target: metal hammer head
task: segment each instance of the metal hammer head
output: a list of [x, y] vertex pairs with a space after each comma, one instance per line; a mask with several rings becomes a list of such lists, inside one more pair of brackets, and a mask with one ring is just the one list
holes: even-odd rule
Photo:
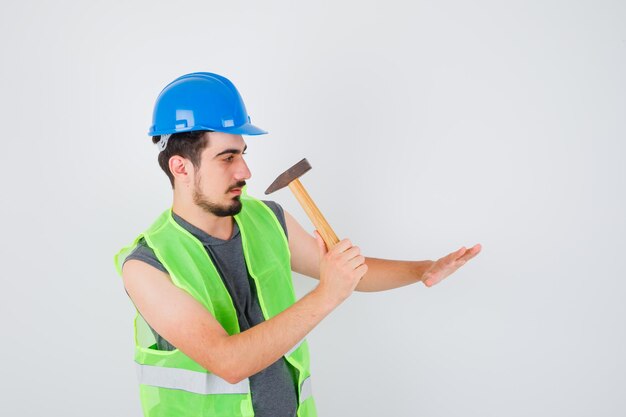
[[277, 177], [273, 183], [269, 186], [265, 192], [266, 195], [278, 190], [286, 186], [294, 180], [298, 178], [308, 171], [312, 168], [306, 158], [303, 159], [291, 167]]

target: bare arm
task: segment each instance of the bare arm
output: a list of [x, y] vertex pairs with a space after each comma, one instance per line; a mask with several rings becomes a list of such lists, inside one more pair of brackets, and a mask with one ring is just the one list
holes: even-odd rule
[[130, 260], [124, 264], [122, 274], [126, 290], [144, 319], [162, 336], [184, 353], [205, 368], [231, 383], [236, 383], [266, 368], [290, 350], [299, 342], [337, 306], [348, 297], [367, 270], [359, 251], [346, 239], [337, 244], [331, 251], [327, 251], [320, 237], [317, 238], [320, 282], [316, 288], [281, 313], [243, 332], [231, 336], [201, 303], [171, 282], [169, 275], [141, 261]]
[[297, 344], [325, 317], [336, 307], [316, 291], [312, 291], [290, 307], [275, 317], [236, 335], [230, 336], [208, 310], [190, 295], [173, 284], [167, 274], [143, 262], [133, 259], [125, 263], [122, 273], [126, 290], [144, 319], [162, 336], [192, 359], [208, 370], [231, 383], [236, 383], [268, 367]]
[[429, 260], [419, 261], [404, 261], [383, 259], [366, 257], [366, 263], [369, 268], [367, 272], [357, 287], [356, 291], [369, 292], [382, 291], [400, 287], [419, 282], [421, 282], [423, 274], [427, 271], [434, 262]]
[[[407, 261], [391, 260], [368, 257], [365, 258], [365, 263], [368, 267], [368, 271], [356, 287], [354, 291], [369, 292], [387, 290], [419, 282], [423, 282], [428, 287], [433, 286], [455, 271], [467, 261], [477, 255], [482, 248], [479, 244], [469, 249], [463, 248], [435, 261], [428, 260], [418, 261]], [[306, 232], [293, 216], [284, 210], [285, 218], [288, 230], [292, 270], [319, 280], [319, 258], [315, 238]]]
[[[354, 291], [381, 291], [419, 282], [423, 274], [431, 265], [433, 261], [398, 261], [366, 257], [365, 262], [368, 266], [368, 271], [357, 286]], [[291, 214], [284, 210], [285, 218], [288, 230], [292, 270], [319, 280], [319, 254], [315, 238], [306, 232], [303, 228]]]

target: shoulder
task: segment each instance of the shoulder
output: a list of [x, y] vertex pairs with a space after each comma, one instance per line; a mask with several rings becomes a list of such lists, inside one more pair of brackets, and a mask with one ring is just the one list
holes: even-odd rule
[[149, 265], [163, 272], [168, 272], [157, 258], [154, 252], [147, 244], [142, 237], [138, 242], [137, 246], [133, 250], [124, 260], [124, 264], [130, 260], [135, 260], [140, 261]]

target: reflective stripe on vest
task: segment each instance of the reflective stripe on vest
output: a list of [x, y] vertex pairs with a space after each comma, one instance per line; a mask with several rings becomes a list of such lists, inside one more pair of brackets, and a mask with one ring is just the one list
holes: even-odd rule
[[137, 364], [137, 372], [140, 385], [141, 384], [165, 388], [178, 389], [199, 394], [246, 394], [250, 392], [249, 381], [247, 378], [235, 384], [230, 383], [215, 374], [194, 371], [183, 369]]
[[313, 395], [312, 394], [311, 377], [309, 376], [302, 382], [301, 389], [300, 401], [299, 402], [301, 403], [309, 397]]
[[[136, 362], [138, 378], [140, 384], [163, 388], [176, 389], [199, 394], [246, 394], [250, 393], [249, 379], [247, 378], [234, 385], [214, 374], [199, 372], [176, 368], [169, 368], [157, 366], [145, 365]], [[310, 375], [302, 382], [300, 402], [302, 402], [312, 395], [311, 380]]]

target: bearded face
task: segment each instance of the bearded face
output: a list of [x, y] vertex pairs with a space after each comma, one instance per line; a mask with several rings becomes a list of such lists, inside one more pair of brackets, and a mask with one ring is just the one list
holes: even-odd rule
[[198, 175], [194, 184], [193, 197], [194, 203], [205, 211], [219, 217], [224, 217], [236, 215], [242, 210], [242, 204], [240, 200], [240, 195], [232, 195], [231, 190], [237, 188], [242, 188], [245, 184], [245, 182], [240, 182], [235, 185], [230, 187], [222, 198], [222, 202], [218, 201], [212, 201], [207, 195], [203, 193], [201, 186], [201, 179]]

